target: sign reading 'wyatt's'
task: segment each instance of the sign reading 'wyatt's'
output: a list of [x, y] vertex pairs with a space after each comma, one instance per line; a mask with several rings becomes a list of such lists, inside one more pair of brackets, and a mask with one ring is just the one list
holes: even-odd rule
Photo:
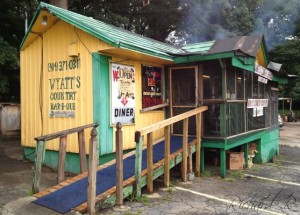
[[54, 118], [71, 118], [75, 117], [76, 104], [77, 90], [81, 87], [81, 83], [80, 76], [73, 75], [69, 76], [65, 76], [64, 71], [74, 71], [80, 68], [80, 57], [75, 59], [67, 60], [48, 63], [48, 72], [51, 72], [57, 74], [57, 77], [49, 79], [49, 92], [50, 106], [49, 117]]
[[111, 119], [112, 124], [119, 122], [123, 124], [130, 124], [134, 123], [135, 111], [135, 68], [131, 66], [124, 65], [118, 64], [113, 63], [111, 70], [111, 104], [112, 108]]

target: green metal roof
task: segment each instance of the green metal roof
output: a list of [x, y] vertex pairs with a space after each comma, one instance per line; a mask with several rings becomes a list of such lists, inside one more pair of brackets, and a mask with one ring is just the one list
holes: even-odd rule
[[169, 60], [173, 60], [171, 53], [177, 54], [184, 53], [184, 51], [173, 46], [142, 36], [120, 28], [114, 26], [94, 19], [91, 17], [84, 16], [52, 5], [41, 2], [38, 7], [33, 19], [29, 27], [29, 30], [25, 36], [21, 44], [20, 48], [22, 48], [37, 18], [42, 10], [44, 10], [64, 21], [102, 40], [115, 47], [127, 49], [143, 53], [149, 55]]
[[198, 43], [190, 44], [183, 46], [181, 49], [185, 51], [185, 52], [190, 54], [195, 53], [200, 53], [204, 54], [208, 52], [211, 48], [215, 42], [215, 39], [214, 41], [210, 41]]

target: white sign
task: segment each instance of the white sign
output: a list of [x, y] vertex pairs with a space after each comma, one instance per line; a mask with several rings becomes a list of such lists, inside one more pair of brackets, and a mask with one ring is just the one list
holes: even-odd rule
[[123, 124], [133, 124], [135, 121], [135, 68], [131, 66], [124, 65], [118, 64], [113, 63], [111, 70], [111, 107], [112, 105], [111, 120], [112, 124], [117, 124], [118, 121]]
[[247, 106], [247, 108], [256, 108], [267, 107], [268, 105], [268, 99], [248, 99]]
[[269, 80], [260, 76], [258, 76], [258, 81], [262, 83], [267, 84], [268, 81]]
[[273, 79], [273, 75], [270, 71], [256, 63], [255, 66], [255, 73], [268, 79], [271, 80]]
[[263, 107], [259, 108], [253, 108], [253, 117], [257, 117], [265, 115], [263, 113]]

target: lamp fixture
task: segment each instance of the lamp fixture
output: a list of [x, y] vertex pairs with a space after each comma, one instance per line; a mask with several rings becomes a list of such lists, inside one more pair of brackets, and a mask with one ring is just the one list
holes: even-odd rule
[[43, 16], [42, 19], [42, 23], [40, 23], [44, 26], [46, 26], [48, 24], [47, 17], [48, 16]]

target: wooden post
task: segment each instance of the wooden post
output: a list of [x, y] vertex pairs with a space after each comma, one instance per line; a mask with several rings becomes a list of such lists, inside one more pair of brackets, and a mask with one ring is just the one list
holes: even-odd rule
[[58, 184], [64, 181], [65, 175], [65, 164], [66, 152], [67, 136], [62, 136], [61, 138], [60, 136], [59, 148], [59, 152], [58, 169]]
[[33, 184], [32, 189], [34, 193], [40, 192], [39, 191], [40, 183], [41, 171], [43, 159], [44, 159], [43, 156], [44, 151], [45, 143], [44, 141], [39, 141], [38, 140], [37, 145], [35, 160], [35, 164], [34, 173]]
[[192, 161], [192, 146], [188, 145], [188, 173], [192, 174], [193, 172], [193, 171], [192, 164], [193, 166]]
[[244, 154], [245, 168], [248, 168], [249, 167], [249, 163], [248, 156], [249, 158], [248, 154], [249, 150], [248, 152], [249, 148], [249, 147], [248, 143], [245, 143], [244, 146]]
[[84, 130], [78, 132], [78, 144], [79, 148], [80, 162], [80, 167], [81, 173], [86, 172], [87, 170], [86, 158], [85, 143], [85, 135]]
[[95, 214], [96, 192], [96, 168], [98, 164], [98, 146], [97, 133], [98, 135], [96, 128], [93, 128], [91, 132], [91, 137], [89, 145], [89, 163], [88, 178], [88, 182], [87, 201], [88, 214], [93, 215]]
[[183, 146], [182, 163], [182, 181], [185, 182], [187, 181], [187, 154], [188, 148], [187, 150], [188, 142], [188, 118], [187, 118], [183, 120]]
[[222, 148], [221, 150], [220, 148], [220, 160], [221, 164], [220, 162], [221, 173], [221, 177], [224, 178], [225, 178], [226, 174], [226, 150]]
[[164, 160], [164, 185], [165, 187], [169, 187], [170, 171], [170, 126], [166, 126], [164, 129], [165, 141]]
[[202, 148], [200, 149], [201, 153], [200, 160], [201, 158], [200, 167], [200, 172], [203, 174], [205, 170], [204, 161], [205, 156], [204, 155], [205, 153], [204, 148]]
[[135, 191], [137, 197], [141, 196], [141, 177], [142, 159], [142, 150], [143, 138], [138, 131], [137, 133], [136, 131], [135, 136], [136, 147], [135, 160], [135, 183], [134, 187]]
[[147, 134], [147, 192], [148, 194], [152, 194], [153, 192], [153, 134], [152, 132]]
[[123, 204], [123, 146], [122, 129], [121, 131], [122, 126], [120, 122], [118, 122], [116, 126], [117, 129], [115, 133], [116, 141], [116, 205], [120, 205], [119, 206]]
[[202, 117], [201, 113], [198, 113], [196, 116], [196, 164], [195, 168], [196, 176], [199, 177], [200, 177], [200, 169], [201, 153], [201, 140], [202, 124]]

